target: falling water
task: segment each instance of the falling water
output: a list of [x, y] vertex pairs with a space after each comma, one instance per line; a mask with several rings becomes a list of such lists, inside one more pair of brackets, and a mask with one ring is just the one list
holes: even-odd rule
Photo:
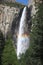
[[28, 27], [26, 23], [27, 23], [26, 17], [27, 9], [28, 8], [24, 7], [20, 21], [19, 31], [18, 35], [17, 44], [17, 56], [19, 60], [21, 54], [24, 53], [25, 53], [29, 46], [29, 36], [28, 31]]

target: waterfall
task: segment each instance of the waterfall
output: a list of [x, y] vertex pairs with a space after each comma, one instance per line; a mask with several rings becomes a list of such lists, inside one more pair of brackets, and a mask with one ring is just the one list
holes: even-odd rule
[[21, 54], [24, 53], [25, 53], [29, 46], [29, 41], [30, 43], [29, 39], [28, 26], [26, 23], [27, 23], [27, 17], [26, 19], [27, 14], [26, 16], [27, 12], [27, 7], [24, 7], [20, 21], [19, 29], [17, 41], [17, 56], [19, 60]]

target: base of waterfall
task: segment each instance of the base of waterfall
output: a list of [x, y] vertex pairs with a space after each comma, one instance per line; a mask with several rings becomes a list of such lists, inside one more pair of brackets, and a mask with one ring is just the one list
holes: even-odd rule
[[20, 37], [20, 35], [18, 39], [17, 50], [17, 56], [19, 60], [22, 53], [23, 55], [29, 47], [29, 37]]

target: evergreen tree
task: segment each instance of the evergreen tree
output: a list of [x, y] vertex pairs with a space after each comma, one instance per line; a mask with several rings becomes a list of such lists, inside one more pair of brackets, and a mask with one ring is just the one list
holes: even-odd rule
[[[20, 60], [18, 61], [20, 61], [20, 65], [39, 65], [43, 65], [43, 2], [41, 2], [36, 4], [35, 3], [37, 11], [36, 14], [32, 20], [32, 29], [31, 27], [32, 30], [30, 34], [30, 38], [31, 36], [30, 41], [30, 46], [28, 50], [26, 51], [25, 55], [22, 55]], [[41, 58], [41, 59], [40, 60], [40, 58]], [[42, 64], [41, 63], [42, 61]]]
[[9, 37], [8, 41], [7, 39], [6, 42], [3, 53], [2, 60], [2, 65], [18, 65], [17, 57], [16, 56], [15, 49], [13, 47], [12, 41]]
[[38, 7], [39, 11], [38, 12], [38, 23], [39, 25], [38, 24], [39, 30], [38, 32], [39, 38], [40, 50], [40, 54], [42, 65], [43, 65], [43, 1], [41, 0], [41, 2], [40, 2]]
[[1, 65], [1, 60], [2, 62], [1, 58], [3, 53], [4, 46], [5, 44], [5, 40], [3, 35], [1, 31], [0, 32], [0, 65]]

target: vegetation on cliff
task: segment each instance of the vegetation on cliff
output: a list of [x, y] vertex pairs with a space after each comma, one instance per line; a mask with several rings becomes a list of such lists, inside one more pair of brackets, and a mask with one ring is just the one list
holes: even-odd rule
[[2, 65], [18, 65], [17, 56], [16, 55], [15, 48], [13, 46], [12, 41], [9, 37], [6, 41], [6, 44], [5, 44], [2, 56]]
[[5, 43], [5, 40], [1, 31], [0, 32], [0, 65], [1, 65], [2, 59], [1, 59], [3, 52], [4, 47]]
[[[8, 40], [5, 41], [5, 46], [4, 46], [3, 53], [1, 59], [2, 59], [2, 65], [43, 65], [43, 3], [39, 3], [36, 5], [36, 9], [38, 9], [38, 11], [36, 12], [36, 14], [32, 20], [32, 23], [33, 25], [32, 25], [32, 28], [31, 28], [32, 30], [30, 34], [30, 36], [31, 38], [30, 38], [30, 46], [29, 49], [26, 51], [25, 55], [24, 54], [22, 55], [20, 60], [17, 60], [16, 53], [15, 53], [15, 48], [13, 47], [12, 40], [9, 37]], [[0, 45], [1, 45], [1, 41], [3, 40], [1, 34], [0, 34], [0, 38], [1, 38], [0, 40]], [[2, 46], [0, 48], [2, 49], [2, 48], [1, 48]], [[2, 40], [1, 40], [2, 39]], [[2, 51], [2, 50], [1, 51]]]
[[[43, 27], [43, 3], [41, 2], [42, 3], [37, 3], [36, 5], [36, 9], [37, 11], [36, 14], [32, 20], [32, 29], [31, 27], [32, 30], [30, 34], [30, 38], [31, 36], [30, 41], [30, 46], [28, 50], [26, 51], [25, 55], [22, 55], [20, 61], [20, 65], [43, 65], [43, 29], [42, 31]], [[37, 9], [38, 9], [39, 10], [37, 10]]]
[[0, 1], [0, 4], [6, 5], [11, 7], [15, 7], [22, 8], [26, 5], [23, 5], [17, 2], [14, 3], [10, 2], [6, 2], [2, 1], [1, 3]]

